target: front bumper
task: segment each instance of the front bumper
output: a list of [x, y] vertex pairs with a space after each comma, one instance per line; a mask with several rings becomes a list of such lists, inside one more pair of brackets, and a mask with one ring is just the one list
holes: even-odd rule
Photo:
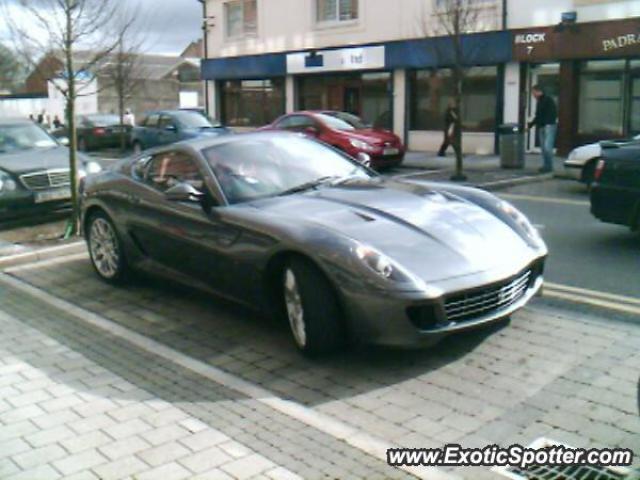
[[[515, 275], [494, 283], [496, 285], [515, 279], [525, 271], [532, 271], [526, 287], [520, 296], [512, 302], [500, 307], [458, 320], [448, 320], [446, 303], [447, 299], [458, 296], [462, 293], [488, 288], [491, 284], [479, 284], [460, 292], [448, 292], [437, 298], [425, 298], [425, 294], [418, 292], [400, 292], [348, 293], [343, 296], [352, 335], [365, 343], [390, 346], [421, 347], [433, 345], [447, 336], [457, 332], [478, 328], [504, 319], [523, 307], [543, 288], [543, 278], [544, 258], [539, 258]], [[418, 311], [424, 313], [419, 319], [414, 315]]]
[[583, 165], [578, 163], [573, 163], [568, 160], [564, 162], [564, 172], [566, 177], [580, 181], [582, 180], [582, 175]]
[[[40, 215], [44, 213], [56, 211], [70, 208], [71, 204], [70, 198], [55, 199], [50, 201], [36, 202], [36, 196], [34, 192], [27, 190], [20, 190], [10, 196], [0, 197], [0, 221], [21, 219], [21, 218]], [[51, 190], [56, 192], [56, 189]]]

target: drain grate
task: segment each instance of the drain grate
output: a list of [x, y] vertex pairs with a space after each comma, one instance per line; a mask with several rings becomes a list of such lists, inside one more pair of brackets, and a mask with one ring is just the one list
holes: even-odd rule
[[[511, 466], [507, 467], [495, 467], [491, 470], [497, 473], [512, 480], [628, 480], [639, 478], [632, 475], [630, 470], [625, 468], [583, 465], [533, 465], [523, 469], [523, 468]], [[540, 438], [532, 443], [528, 448], [539, 449], [555, 446], [563, 446], [569, 448], [569, 446], [563, 443], [543, 438]]]

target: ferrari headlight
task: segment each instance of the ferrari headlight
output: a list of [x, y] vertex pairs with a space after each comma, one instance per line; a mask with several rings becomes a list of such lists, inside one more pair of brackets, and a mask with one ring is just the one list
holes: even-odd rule
[[349, 140], [352, 147], [362, 150], [369, 151], [374, 151], [376, 147], [364, 141], [359, 140], [355, 139], [350, 139], [352, 140]]
[[0, 170], [0, 195], [9, 193], [14, 192], [17, 188], [17, 184], [10, 175], [6, 172]]
[[356, 247], [356, 254], [360, 260], [361, 260], [371, 269], [379, 275], [385, 278], [389, 279], [393, 276], [394, 268], [390, 259], [389, 259], [381, 253], [369, 247], [361, 246]]
[[516, 208], [508, 202], [504, 201], [500, 201], [500, 210], [510, 217], [516, 224], [531, 240], [537, 244], [542, 244], [542, 239], [538, 231], [530, 222], [523, 213], [522, 213]]

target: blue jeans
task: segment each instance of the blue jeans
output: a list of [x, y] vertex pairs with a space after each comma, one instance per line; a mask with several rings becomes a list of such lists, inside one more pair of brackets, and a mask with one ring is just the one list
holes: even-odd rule
[[544, 168], [548, 170], [553, 170], [553, 157], [557, 128], [557, 124], [551, 124], [540, 127], [537, 128], [544, 164]]

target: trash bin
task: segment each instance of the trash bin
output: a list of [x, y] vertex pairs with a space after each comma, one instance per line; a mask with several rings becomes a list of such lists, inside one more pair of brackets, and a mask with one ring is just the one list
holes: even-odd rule
[[499, 126], [498, 130], [499, 134], [500, 159], [502, 168], [524, 168], [524, 133], [520, 131], [518, 124], [504, 124]]

